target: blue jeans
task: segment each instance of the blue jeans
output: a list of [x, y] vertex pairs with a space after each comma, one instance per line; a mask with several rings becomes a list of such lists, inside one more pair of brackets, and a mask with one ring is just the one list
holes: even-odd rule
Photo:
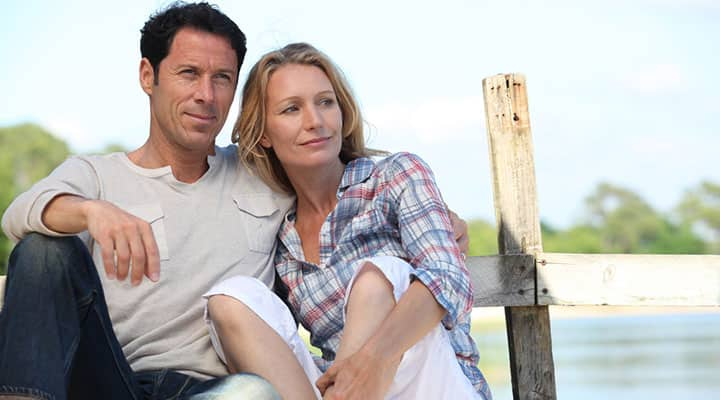
[[157, 399], [218, 400], [228, 398], [279, 399], [279, 395], [268, 382], [254, 375], [240, 374], [204, 381], [170, 370], [152, 371], [132, 371], [114, 334], [97, 270], [85, 245], [76, 237], [51, 238], [38, 234], [30, 234], [16, 246], [10, 257], [3, 308], [0, 312], [0, 395], [16, 395], [39, 399], [66, 400], [88, 399], [127, 400]]

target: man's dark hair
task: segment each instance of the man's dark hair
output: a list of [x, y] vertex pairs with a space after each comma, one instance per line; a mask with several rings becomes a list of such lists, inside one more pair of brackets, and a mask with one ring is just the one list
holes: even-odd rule
[[182, 28], [193, 28], [224, 37], [228, 39], [237, 56], [238, 74], [246, 53], [246, 37], [235, 23], [215, 6], [205, 2], [197, 3], [187, 3], [180, 1], [171, 4], [166, 8], [159, 11], [150, 17], [141, 30], [141, 39], [140, 44], [142, 57], [147, 58], [152, 66], [154, 71], [155, 84], [158, 83], [159, 64], [168, 54], [176, 33]]

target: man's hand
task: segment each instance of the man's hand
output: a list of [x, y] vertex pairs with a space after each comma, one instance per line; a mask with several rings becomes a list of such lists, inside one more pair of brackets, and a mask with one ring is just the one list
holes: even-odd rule
[[110, 203], [100, 200], [88, 200], [85, 205], [87, 221], [87, 229], [90, 234], [100, 246], [105, 271], [109, 279], [124, 280], [130, 274], [132, 284], [137, 285], [141, 282], [143, 274], [154, 282], [158, 281], [160, 269], [159, 250], [149, 223], [135, 216], [130, 214]]
[[448, 208], [447, 210], [451, 221], [457, 243], [463, 256], [467, 255], [469, 248], [468, 224], [462, 219], [454, 212]]
[[100, 200], [91, 200], [72, 195], [62, 195], [53, 199], [43, 210], [42, 221], [48, 228], [57, 232], [74, 234], [87, 230], [100, 247], [105, 271], [108, 278], [124, 280], [130, 272], [132, 285], [139, 284], [144, 274], [152, 281], [158, 281], [160, 270], [159, 250], [149, 223], [124, 211], [111, 203]]
[[368, 356], [362, 349], [348, 358], [334, 362], [327, 372], [320, 377], [316, 384], [318, 388], [323, 395], [325, 400], [379, 400], [383, 399], [394, 379], [396, 364], [385, 360]]

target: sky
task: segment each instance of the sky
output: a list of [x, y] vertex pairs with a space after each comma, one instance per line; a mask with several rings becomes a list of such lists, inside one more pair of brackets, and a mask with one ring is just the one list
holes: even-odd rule
[[[368, 128], [369, 147], [417, 153], [431, 165], [446, 202], [464, 218], [494, 220], [482, 87], [482, 79], [500, 73], [521, 73], [526, 75], [534, 146], [540, 218], [552, 225], [563, 228], [582, 220], [583, 201], [601, 181], [633, 189], [660, 212], [670, 212], [685, 192], [705, 180], [720, 182], [717, 160], [720, 144], [720, 0], [488, 1], [477, 0], [409, 1], [220, 1], [214, 2], [239, 25], [248, 37], [248, 54], [240, 75], [241, 83], [259, 55], [288, 43], [305, 40], [329, 55], [345, 72], [361, 105]], [[140, 28], [151, 13], [169, 3], [165, 1], [63, 1], [5, 0], [0, 18], [0, 89], [0, 127], [26, 122], [37, 123], [68, 142], [74, 152], [93, 152], [112, 142], [132, 149], [144, 144], [149, 125], [148, 101], [138, 82]], [[227, 145], [239, 105], [237, 99], [217, 144]]]

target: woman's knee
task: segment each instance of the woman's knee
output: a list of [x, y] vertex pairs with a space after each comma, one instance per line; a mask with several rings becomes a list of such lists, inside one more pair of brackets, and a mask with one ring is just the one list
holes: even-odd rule
[[251, 310], [244, 303], [233, 297], [220, 294], [211, 296], [208, 300], [207, 308], [209, 318], [219, 327], [231, 329], [236, 328], [242, 328], [243, 324], [242, 321], [251, 315]]
[[360, 300], [360, 302], [373, 304], [380, 303], [395, 303], [393, 292], [393, 285], [376, 265], [367, 261], [359, 269], [350, 289], [350, 298], [354, 301]]

